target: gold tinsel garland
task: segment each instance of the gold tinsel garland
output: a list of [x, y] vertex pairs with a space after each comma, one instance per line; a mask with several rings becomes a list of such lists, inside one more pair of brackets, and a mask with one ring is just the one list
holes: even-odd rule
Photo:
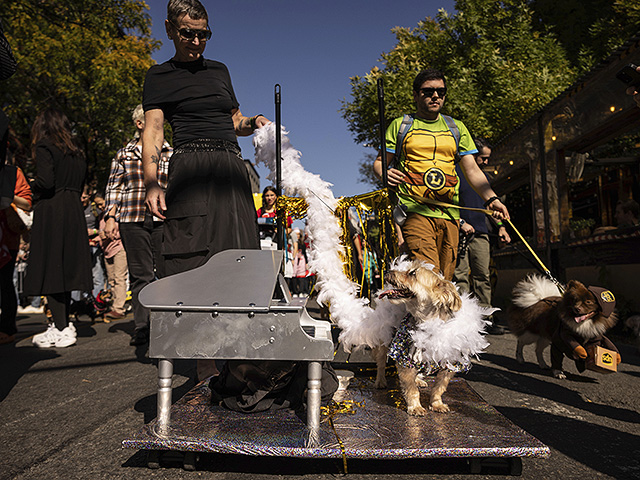
[[[341, 197], [334, 213], [339, 219], [342, 230], [340, 241], [344, 248], [343, 263], [344, 274], [351, 280], [361, 285], [361, 289], [366, 280], [363, 272], [362, 278], [357, 278], [355, 265], [358, 259], [354, 257], [354, 250], [348, 212], [350, 208], [354, 207], [358, 217], [363, 239], [364, 256], [374, 245], [380, 253], [384, 265], [389, 265], [392, 259], [398, 255], [397, 236], [393, 220], [393, 209], [387, 190], [384, 189], [351, 197]], [[303, 198], [280, 196], [277, 200], [276, 209], [278, 221], [282, 229], [285, 218], [290, 217], [297, 219], [305, 218], [307, 214], [307, 205]], [[379, 229], [379, 234], [377, 238], [368, 232], [366, 222], [362, 220], [371, 213], [375, 214], [375, 221]], [[381, 275], [385, 269], [381, 268]]]

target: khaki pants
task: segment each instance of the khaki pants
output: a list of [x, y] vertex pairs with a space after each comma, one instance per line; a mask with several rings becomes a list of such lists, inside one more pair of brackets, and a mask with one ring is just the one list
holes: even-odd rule
[[107, 272], [108, 284], [113, 294], [113, 302], [111, 310], [117, 313], [125, 313], [126, 292], [126, 288], [128, 272], [126, 253], [123, 248], [110, 258], [105, 258], [105, 265]]
[[402, 229], [404, 240], [412, 258], [423, 260], [434, 265], [436, 271], [440, 271], [447, 280], [453, 280], [459, 236], [459, 227], [456, 221], [448, 219], [428, 217], [413, 213], [409, 213]]

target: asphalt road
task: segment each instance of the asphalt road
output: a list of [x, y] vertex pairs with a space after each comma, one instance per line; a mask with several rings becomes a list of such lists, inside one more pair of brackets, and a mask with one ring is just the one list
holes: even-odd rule
[[[293, 478], [319, 480], [342, 476], [342, 463], [335, 460], [300, 460], [219, 455], [202, 455], [198, 463], [198, 472], [186, 472], [176, 463], [154, 471], [146, 467], [146, 452], [121, 448], [121, 442], [155, 417], [156, 368], [141, 349], [128, 346], [132, 323], [127, 319], [109, 324], [78, 322], [78, 345], [64, 349], [37, 349], [31, 345], [30, 336], [45, 329], [46, 321], [43, 315], [19, 318], [20, 339], [16, 344], [0, 346], [0, 479], [179, 479], [183, 478], [264, 480]], [[523, 458], [523, 479], [640, 479], [640, 400], [640, 357], [635, 346], [618, 343], [623, 359], [618, 373], [605, 375], [590, 372], [580, 375], [565, 361], [570, 377], [566, 380], [554, 379], [534, 365], [534, 351], [524, 350], [528, 363], [520, 365], [514, 361], [515, 337], [507, 335], [489, 336], [491, 346], [465, 378], [486, 401], [513, 422], [550, 447], [550, 458]], [[455, 479], [506, 478], [504, 468], [487, 466], [480, 475], [469, 475], [467, 463], [461, 460], [363, 461], [349, 460], [349, 479]], [[176, 362], [174, 401], [194, 386], [195, 364], [190, 361]]]

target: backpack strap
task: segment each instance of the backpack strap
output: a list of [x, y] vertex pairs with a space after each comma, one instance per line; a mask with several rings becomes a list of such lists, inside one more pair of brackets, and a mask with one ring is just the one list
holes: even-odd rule
[[400, 158], [400, 154], [404, 140], [407, 134], [413, 123], [414, 118], [414, 114], [405, 114], [396, 137], [396, 147], [392, 165], [389, 165], [389, 169], [394, 164], [398, 163], [398, 159]]
[[407, 134], [414, 121], [414, 114], [405, 114], [404, 116], [397, 135], [396, 146], [396, 157], [400, 157], [398, 153], [402, 149], [402, 145]]
[[460, 132], [455, 121], [452, 117], [442, 114], [441, 115], [442, 117], [445, 121], [456, 142], [456, 149], [459, 151]]

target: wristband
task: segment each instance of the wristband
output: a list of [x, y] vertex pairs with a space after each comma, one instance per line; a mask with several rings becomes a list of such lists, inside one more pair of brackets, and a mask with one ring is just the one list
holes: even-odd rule
[[499, 200], [499, 197], [497, 196], [493, 196], [487, 200], [484, 204], [485, 207], [489, 207], [495, 200]]
[[256, 119], [261, 116], [265, 116], [261, 114], [259, 114], [250, 118], [250, 125], [253, 130], [257, 129], [256, 128]]

